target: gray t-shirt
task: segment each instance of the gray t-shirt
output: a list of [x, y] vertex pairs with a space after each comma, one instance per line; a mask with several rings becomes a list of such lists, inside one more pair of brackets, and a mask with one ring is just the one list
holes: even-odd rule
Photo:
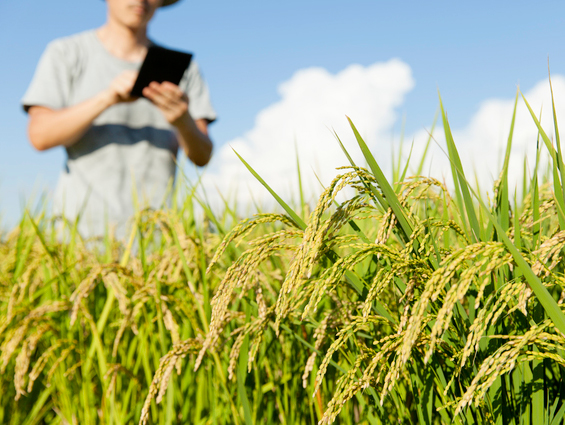
[[[140, 207], [158, 208], [164, 204], [168, 186], [174, 179], [178, 141], [171, 125], [167, 122], [158, 108], [144, 97], [134, 102], [118, 104], [109, 108], [96, 118], [91, 127], [80, 140], [67, 149], [67, 162], [61, 174], [54, 194], [53, 213], [74, 220], [80, 212], [79, 231], [85, 236], [103, 235], [106, 225], [117, 226], [118, 235], [123, 236], [126, 222], [134, 214], [133, 195], [135, 191]], [[40, 60], [31, 83], [22, 100], [25, 110], [34, 105], [58, 109], [74, 105], [93, 97], [108, 87], [114, 78], [125, 70], [138, 70], [141, 64], [122, 60], [109, 53], [98, 38], [93, 29], [75, 35], [55, 40], [48, 45]], [[193, 119], [216, 120], [216, 114], [211, 104], [208, 88], [196, 63], [193, 59], [179, 86], [187, 93], [189, 100], [189, 111]]]

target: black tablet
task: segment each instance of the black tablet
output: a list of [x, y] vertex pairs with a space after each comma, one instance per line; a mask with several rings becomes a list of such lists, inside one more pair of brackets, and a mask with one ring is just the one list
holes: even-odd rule
[[131, 96], [136, 97], [143, 97], [142, 90], [152, 82], [155, 81], [160, 83], [166, 81], [172, 82], [178, 86], [184, 73], [190, 64], [192, 58], [192, 54], [168, 49], [155, 45], [151, 45], [148, 49], [147, 55], [142, 64], [136, 81], [131, 92]]

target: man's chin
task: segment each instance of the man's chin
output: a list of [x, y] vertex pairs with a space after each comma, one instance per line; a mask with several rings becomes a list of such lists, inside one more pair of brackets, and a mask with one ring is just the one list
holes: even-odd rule
[[137, 31], [142, 29], [146, 27], [149, 21], [150, 20], [145, 18], [131, 19], [124, 23], [129, 29], [133, 31]]

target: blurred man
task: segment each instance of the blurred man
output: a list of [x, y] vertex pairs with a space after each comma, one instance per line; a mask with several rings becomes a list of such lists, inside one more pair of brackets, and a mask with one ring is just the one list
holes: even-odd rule
[[180, 145], [191, 162], [202, 167], [211, 157], [212, 145], [206, 126], [217, 118], [211, 103], [207, 86], [194, 59], [179, 84], [153, 82], [142, 91], [146, 98], [132, 99], [130, 93], [148, 48], [153, 42], [147, 38], [147, 26], [158, 8], [171, 5], [179, 0], [107, 0], [107, 21], [102, 27], [52, 41], [47, 47], [41, 58], [31, 83], [22, 100], [23, 107], [29, 114], [28, 134], [32, 145], [41, 151], [62, 145], [67, 151], [67, 161], [58, 181], [53, 204], [53, 213], [73, 220], [80, 214], [79, 228], [83, 236], [102, 235], [107, 226], [116, 227], [119, 237], [124, 235], [124, 225], [134, 212], [132, 194], [135, 189], [144, 205], [155, 208], [162, 206], [167, 189], [175, 174], [175, 159]]

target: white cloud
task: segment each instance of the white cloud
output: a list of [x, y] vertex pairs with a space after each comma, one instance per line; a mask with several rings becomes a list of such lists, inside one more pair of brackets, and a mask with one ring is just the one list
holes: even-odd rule
[[[475, 172], [482, 190], [492, 191], [492, 184], [498, 177], [504, 157], [514, 106], [514, 98], [507, 99], [491, 99], [484, 101], [465, 127], [460, 129], [451, 129], [468, 179], [474, 181]], [[520, 191], [525, 157], [531, 172], [534, 168], [538, 130], [521, 96], [519, 97], [510, 159], [509, 176], [509, 183]], [[553, 139], [554, 134], [553, 125], [551, 95], [548, 79], [539, 82], [532, 88], [523, 94], [538, 117], [541, 111], [541, 124], [548, 136]], [[449, 163], [445, 155], [433, 141], [424, 173], [450, 181]], [[552, 81], [558, 122], [565, 124], [565, 76], [553, 76]], [[423, 150], [428, 134], [421, 130], [415, 137], [414, 155], [417, 159]], [[445, 139], [443, 131], [440, 125], [434, 136], [440, 146], [445, 147]], [[547, 163], [547, 150], [543, 147], [542, 166]], [[544, 144], [540, 137], [540, 144]]]
[[[298, 198], [295, 141], [297, 145], [303, 176], [308, 194], [320, 194], [320, 187], [314, 176], [314, 170], [326, 186], [337, 173], [336, 168], [348, 164], [330, 130], [335, 129], [359, 164], [365, 164], [344, 115], [352, 119], [385, 172], [390, 176], [392, 129], [397, 123], [397, 111], [414, 84], [410, 67], [397, 58], [389, 61], [368, 66], [352, 65], [334, 75], [322, 68], [301, 69], [279, 87], [280, 100], [259, 112], [254, 127], [243, 135], [227, 143], [218, 150], [203, 180], [204, 186], [214, 202], [216, 190], [235, 196], [240, 207], [249, 205], [251, 200], [264, 204], [272, 204], [272, 197], [245, 168], [232, 149], [235, 149], [286, 201]], [[498, 176], [508, 136], [514, 103], [514, 98], [484, 100], [464, 128], [451, 129], [468, 177], [474, 181], [475, 172], [483, 190], [492, 191], [492, 183]], [[522, 99], [519, 99], [510, 166], [511, 185], [520, 186], [525, 156], [533, 168], [537, 136], [537, 129]], [[532, 107], [538, 114], [543, 105], [542, 124], [551, 138], [553, 126], [549, 83], [545, 79], [524, 93]], [[444, 152], [433, 141], [423, 173], [450, 182], [449, 162]], [[558, 117], [565, 127], [565, 76], [553, 76], [553, 83]], [[414, 141], [412, 172], [421, 156], [428, 134], [423, 130], [405, 139]], [[438, 143], [445, 148], [441, 118], [434, 135]]]
[[[351, 65], [335, 75], [322, 68], [301, 69], [279, 87], [281, 100], [267, 107], [257, 115], [254, 127], [242, 136], [227, 143], [219, 149], [204, 179], [204, 184], [210, 194], [218, 187], [223, 193], [238, 188], [238, 202], [246, 204], [252, 195], [256, 200], [268, 201], [270, 196], [247, 171], [231, 149], [236, 150], [278, 193], [286, 197], [297, 196], [296, 143], [303, 176], [310, 193], [319, 193], [319, 187], [312, 169], [327, 185], [337, 173], [336, 168], [348, 164], [331, 132], [332, 128], [344, 139], [351, 139], [352, 133], [347, 123], [345, 114], [351, 118], [379, 159], [388, 163], [392, 128], [397, 118], [396, 109], [403, 103], [404, 97], [414, 85], [410, 67], [399, 59], [393, 59], [387, 62], [374, 64], [369, 66]], [[386, 147], [379, 149], [376, 142], [385, 140]], [[361, 156], [356, 148], [352, 153], [359, 160]]]

